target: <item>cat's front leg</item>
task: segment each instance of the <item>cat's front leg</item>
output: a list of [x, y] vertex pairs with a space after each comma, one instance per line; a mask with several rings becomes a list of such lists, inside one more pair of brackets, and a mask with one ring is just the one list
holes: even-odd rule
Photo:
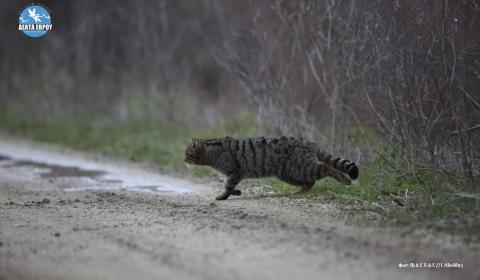
[[215, 200], [223, 200], [227, 199], [230, 195], [239, 195], [242, 193], [238, 190], [235, 190], [235, 188], [241, 180], [242, 179], [240, 175], [234, 174], [236, 175], [231, 175], [227, 177], [227, 180], [225, 184], [225, 191], [217, 196]]

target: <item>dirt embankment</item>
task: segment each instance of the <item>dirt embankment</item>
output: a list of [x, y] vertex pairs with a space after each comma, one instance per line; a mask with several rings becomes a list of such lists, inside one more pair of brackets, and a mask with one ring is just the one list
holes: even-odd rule
[[[219, 182], [201, 184], [160, 175], [156, 170], [137, 164], [119, 162], [43, 145], [7, 138], [0, 138], [0, 263], [0, 279], [297, 279], [480, 279], [479, 250], [448, 236], [423, 233], [402, 233], [396, 230], [360, 227], [345, 224], [345, 217], [350, 214], [328, 205], [297, 199], [259, 196], [256, 189], [244, 189], [242, 196], [219, 202], [212, 199], [222, 186]], [[399, 263], [462, 263], [464, 268], [399, 268]]]

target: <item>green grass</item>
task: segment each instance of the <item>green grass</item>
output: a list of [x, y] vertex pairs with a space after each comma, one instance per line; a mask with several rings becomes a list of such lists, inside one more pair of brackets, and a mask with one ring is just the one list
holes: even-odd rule
[[[475, 193], [472, 186], [458, 178], [420, 168], [413, 174], [397, 164], [395, 168], [379, 156], [370, 166], [361, 166], [361, 176], [353, 185], [345, 186], [329, 178], [319, 181], [308, 194], [294, 195], [296, 188], [276, 179], [266, 179], [262, 181], [272, 186], [279, 196], [286, 196], [294, 199], [299, 197], [342, 205], [354, 206], [358, 209], [371, 209], [379, 205], [385, 210], [380, 213], [382, 222], [390, 225], [431, 228], [465, 235], [473, 241], [480, 242], [480, 209], [479, 200], [472, 198], [460, 198], [454, 194], [460, 192]], [[183, 162], [183, 150], [192, 137], [209, 138], [223, 136], [254, 136], [258, 134], [258, 129], [250, 116], [245, 115], [229, 120], [215, 128], [208, 130], [195, 128], [144, 122], [134, 122], [122, 123], [69, 121], [55, 122], [46, 122], [12, 118], [5, 114], [0, 114], [0, 127], [9, 132], [39, 141], [58, 144], [82, 150], [122, 156], [131, 160], [152, 162], [164, 170], [180, 173], [188, 173], [198, 176], [210, 176], [214, 174], [211, 168], [203, 167], [194, 167], [188, 170]], [[403, 206], [393, 201], [398, 200]]]
[[[257, 132], [252, 120], [247, 114], [231, 120], [211, 130], [203, 130], [193, 127], [186, 127], [140, 121], [133, 121], [125, 123], [119, 123], [87, 121], [70, 121], [52, 122], [36, 121], [25, 119], [13, 118], [4, 113], [0, 115], [0, 127], [10, 133], [27, 137], [38, 141], [58, 144], [82, 150], [91, 151], [114, 155], [119, 155], [134, 161], [146, 161], [154, 163], [164, 170], [186, 173], [187, 169], [183, 161], [184, 150], [193, 137], [208, 138], [223, 136], [254, 136]], [[195, 175], [209, 175], [214, 174], [210, 168], [202, 167], [196, 167], [189, 170]]]

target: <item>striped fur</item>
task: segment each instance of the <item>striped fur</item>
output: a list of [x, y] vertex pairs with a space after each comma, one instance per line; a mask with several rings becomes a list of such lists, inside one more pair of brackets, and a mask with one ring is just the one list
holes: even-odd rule
[[316, 143], [307, 141], [300, 137], [283, 137], [269, 138], [264, 137], [236, 139], [229, 137], [214, 139], [192, 139], [192, 143], [188, 146], [185, 152], [185, 163], [210, 166], [228, 177], [225, 186], [225, 191], [216, 198], [225, 199], [232, 195], [241, 195], [240, 191], [234, 189], [239, 182], [245, 178], [276, 177], [290, 184], [302, 187], [302, 191], [308, 191], [316, 181], [327, 176], [333, 177], [338, 181], [347, 184], [351, 183], [350, 179], [342, 173], [347, 173], [351, 179], [356, 179], [359, 174], [358, 167], [351, 161], [330, 155], [321, 150]]
[[338, 157], [334, 157], [322, 151], [318, 150], [317, 155], [318, 159], [322, 162], [328, 163], [329, 164], [335, 168], [343, 172], [348, 174], [351, 179], [357, 179], [359, 175], [359, 170], [356, 164], [353, 162], [349, 160], [342, 158]]

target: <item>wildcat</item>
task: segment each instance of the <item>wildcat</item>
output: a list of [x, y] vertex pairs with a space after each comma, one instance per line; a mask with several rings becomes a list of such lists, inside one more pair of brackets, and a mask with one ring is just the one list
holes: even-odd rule
[[[217, 196], [216, 200], [225, 200], [231, 195], [241, 195], [241, 191], [234, 189], [243, 178], [276, 177], [289, 184], [301, 187], [301, 192], [308, 192], [317, 180], [329, 176], [345, 184], [351, 184], [351, 180], [359, 177], [359, 169], [354, 162], [331, 155], [321, 150], [317, 144], [299, 137], [288, 137], [282, 136], [271, 138], [264, 137], [235, 139], [230, 137], [203, 140], [194, 138], [191, 143], [186, 149], [184, 161], [189, 164], [210, 166], [227, 176], [224, 192]], [[344, 173], [348, 174], [349, 179]]]

